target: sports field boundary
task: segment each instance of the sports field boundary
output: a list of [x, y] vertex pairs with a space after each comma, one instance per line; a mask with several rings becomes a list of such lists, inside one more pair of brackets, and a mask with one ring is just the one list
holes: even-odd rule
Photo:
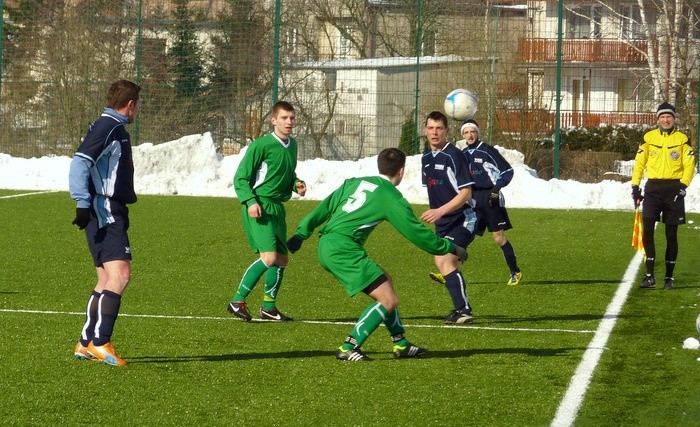
[[[412, 328], [445, 329], [468, 330], [472, 329], [479, 330], [505, 331], [520, 332], [535, 332], [539, 333], [543, 332], [585, 334], [591, 334], [596, 331], [590, 330], [583, 330], [552, 328], [522, 328], [502, 327], [480, 326], [471, 324], [469, 325], [438, 325], [416, 324], [404, 323], [404, 326]], [[121, 317], [185, 320], [226, 321], [243, 322], [231, 316], [211, 316], [177, 315], [141, 314], [119, 313], [120, 318]], [[64, 315], [85, 316], [84, 312], [57, 311], [49, 310], [13, 309], [0, 309], [0, 313], [34, 314], [45, 315]], [[295, 320], [294, 323], [330, 325], [355, 325], [356, 322], [343, 321], [305, 320]], [[272, 323], [258, 319], [251, 319], [255, 323]]]
[[54, 193], [61, 192], [57, 190], [47, 190], [45, 191], [39, 191], [28, 193], [14, 194], [10, 195], [0, 196], [0, 199], [5, 199], [23, 197], [42, 194]]
[[559, 427], [572, 426], [576, 418], [594, 373], [624, 304], [636, 278], [644, 256], [643, 252], [638, 251], [632, 259], [614, 296], [607, 308], [604, 315], [573, 376], [552, 422], [550, 427]]

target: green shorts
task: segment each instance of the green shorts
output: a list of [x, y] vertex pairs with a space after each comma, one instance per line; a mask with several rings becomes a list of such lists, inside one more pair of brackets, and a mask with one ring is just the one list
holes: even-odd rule
[[385, 273], [374, 261], [370, 259], [363, 247], [348, 237], [336, 234], [322, 235], [318, 245], [318, 253], [321, 266], [337, 278], [350, 296], [353, 296], [364, 289]]
[[242, 204], [242, 211], [243, 225], [251, 248], [256, 252], [275, 252], [287, 255], [288, 251], [286, 245], [287, 235], [286, 220], [286, 214], [284, 206], [279, 203], [275, 203], [263, 200], [260, 203], [262, 211], [262, 218], [251, 218], [248, 213], [248, 208]]

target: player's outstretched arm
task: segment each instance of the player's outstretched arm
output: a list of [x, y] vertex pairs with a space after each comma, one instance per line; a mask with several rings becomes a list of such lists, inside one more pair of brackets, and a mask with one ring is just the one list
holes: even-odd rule
[[438, 237], [434, 232], [419, 221], [413, 212], [411, 207], [405, 199], [402, 198], [387, 206], [387, 220], [396, 230], [420, 249], [433, 255], [443, 255], [451, 252], [453, 245], [447, 240]]

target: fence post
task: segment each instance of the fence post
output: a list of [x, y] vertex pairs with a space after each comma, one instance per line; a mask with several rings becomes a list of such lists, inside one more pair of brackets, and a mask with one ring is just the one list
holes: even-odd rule
[[414, 120], [416, 127], [416, 131], [412, 150], [414, 154], [420, 153], [420, 133], [419, 110], [419, 101], [420, 85], [419, 81], [420, 73], [420, 58], [422, 54], [422, 0], [417, 0], [417, 18], [416, 41], [416, 73], [414, 109]]
[[3, 65], [2, 67], [3, 61], [3, 35], [4, 13], [4, 4], [3, 0], [0, 0], [0, 102], [2, 98], [2, 85]]
[[554, 140], [553, 178], [559, 178], [559, 163], [560, 141], [560, 124], [561, 102], [561, 84], [562, 58], [563, 54], [562, 50], [563, 40], [563, 0], [558, 0], [558, 27], [557, 52], [556, 75], [556, 100]]
[[[143, 0], [139, 0], [138, 12], [137, 21], [137, 34], [135, 58], [136, 62], [136, 84], [139, 85], [141, 84], [141, 69], [142, 37], [142, 26], [143, 22], [142, 11], [142, 6]], [[135, 119], [134, 128], [134, 145], [139, 145], [140, 121], [137, 114]]]
[[272, 88], [272, 106], [278, 101], [279, 91], [278, 83], [279, 75], [279, 59], [280, 37], [281, 6], [281, 0], [276, 0], [275, 3], [274, 31], [273, 54], [273, 65]]

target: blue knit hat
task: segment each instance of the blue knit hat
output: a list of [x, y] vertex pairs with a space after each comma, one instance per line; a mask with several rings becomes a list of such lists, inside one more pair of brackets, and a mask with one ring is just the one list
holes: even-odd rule
[[663, 102], [663, 103], [659, 105], [656, 112], [657, 118], [662, 114], [670, 114], [675, 118], [676, 118], [676, 114], [675, 107], [671, 104], [667, 102]]

